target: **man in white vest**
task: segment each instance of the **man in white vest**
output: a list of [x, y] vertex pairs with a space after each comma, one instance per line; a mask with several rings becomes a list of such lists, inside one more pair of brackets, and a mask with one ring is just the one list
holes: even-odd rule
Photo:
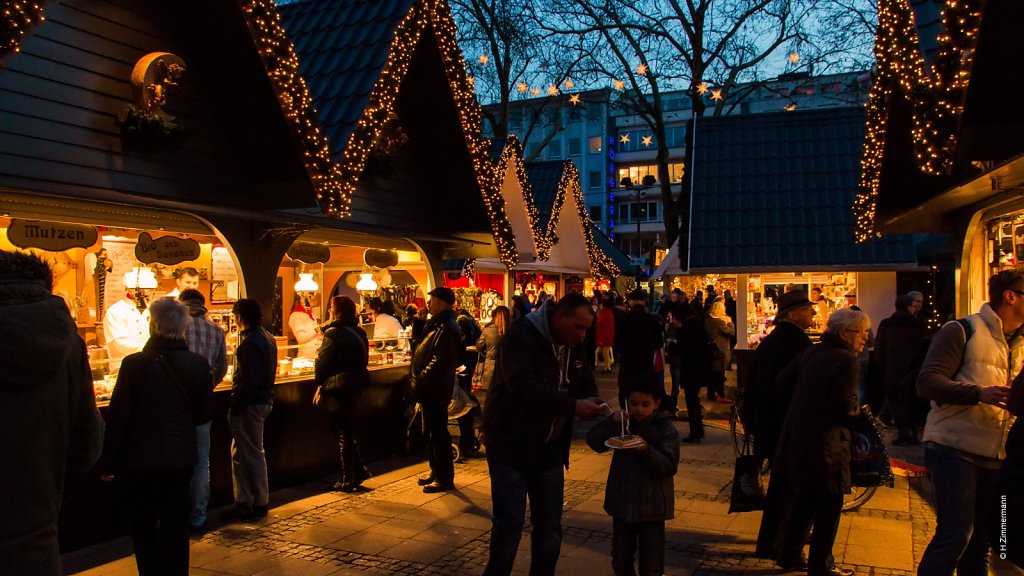
[[989, 300], [978, 313], [946, 324], [934, 337], [919, 375], [916, 388], [919, 395], [931, 401], [932, 407], [927, 418], [924, 434], [926, 464], [930, 471], [935, 491], [937, 524], [935, 533], [922, 558], [918, 572], [920, 576], [982, 576], [987, 576], [990, 547], [988, 532], [994, 518], [997, 477], [1005, 455], [1005, 440], [1013, 418], [1006, 409], [1010, 383], [1020, 371], [1024, 358], [1024, 271], [1005, 270], [989, 278]]

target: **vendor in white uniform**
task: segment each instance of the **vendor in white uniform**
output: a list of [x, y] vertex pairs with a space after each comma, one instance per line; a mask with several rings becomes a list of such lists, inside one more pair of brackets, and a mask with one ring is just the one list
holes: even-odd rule
[[288, 320], [288, 325], [298, 345], [298, 357], [309, 358], [315, 358], [322, 342], [319, 326], [314, 317], [311, 309], [302, 298], [296, 295], [294, 304]]
[[199, 273], [195, 267], [185, 267], [176, 270], [175, 274], [176, 286], [173, 290], [167, 293], [165, 297], [177, 299], [181, 292], [188, 289], [199, 290]]
[[[103, 318], [105, 345], [112, 372], [120, 367], [120, 359], [130, 354], [141, 351], [149, 338], [149, 313], [145, 298], [138, 286], [147, 287], [148, 278], [140, 277], [134, 272], [127, 272], [124, 278], [126, 291], [122, 298], [110, 306], [106, 311]], [[156, 284], [155, 277], [152, 277], [152, 286]]]

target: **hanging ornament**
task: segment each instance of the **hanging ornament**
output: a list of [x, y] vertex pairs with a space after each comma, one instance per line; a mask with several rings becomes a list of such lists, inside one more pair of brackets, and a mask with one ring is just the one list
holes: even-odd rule
[[636, 69], [637, 74], [643, 76], [647, 74], [648, 70], [648, 66], [644, 64], [640, 64]]
[[551, 96], [557, 96], [559, 92], [558, 88], [554, 85], [550, 85], [548, 89], [547, 90], [547, 94]]
[[517, 88], [520, 93], [524, 93], [528, 91], [529, 87], [528, 86], [525, 82], [520, 82], [517, 84]]
[[620, 136], [620, 141], [623, 145], [630, 142], [630, 138], [628, 134], [624, 134]]
[[570, 79], [566, 79], [564, 83], [564, 87], [567, 89], [571, 89], [575, 86], [574, 85], [573, 81]]
[[569, 102], [574, 106], [579, 104], [580, 102], [580, 96], [579, 94], [575, 94], [571, 96], [570, 95]]
[[653, 137], [649, 135], [647, 136], [643, 136], [642, 139], [642, 144], [645, 146], [651, 146]]
[[722, 96], [722, 92], [721, 88], [716, 90], [712, 90], [711, 92], [712, 96], [711, 96], [713, 101], [714, 100], [719, 101], [723, 99]]
[[789, 54], [788, 59], [792, 64], [796, 64], [800, 60], [800, 56], [799, 53], [794, 52]]
[[480, 64], [485, 65], [489, 62], [489, 58], [486, 54], [482, 54], [479, 56], [479, 60]]
[[534, 88], [531, 90], [531, 94], [535, 96], [539, 95], [540, 91], [539, 88]]
[[623, 91], [624, 89], [624, 82], [620, 80], [617, 79], [613, 81], [613, 88], [619, 91]]

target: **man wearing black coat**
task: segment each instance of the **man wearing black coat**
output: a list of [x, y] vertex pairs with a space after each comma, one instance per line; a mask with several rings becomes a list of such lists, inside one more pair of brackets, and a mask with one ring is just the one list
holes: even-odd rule
[[418, 480], [426, 494], [454, 490], [454, 468], [452, 456], [451, 439], [447, 426], [448, 415], [447, 408], [452, 397], [456, 370], [459, 364], [462, 336], [454, 314], [455, 294], [450, 288], [438, 287], [428, 293], [427, 307], [431, 317], [425, 325], [423, 337], [414, 352], [411, 367], [413, 394], [415, 401], [421, 405], [424, 433], [427, 444], [430, 473]]
[[909, 310], [915, 301], [910, 294], [898, 296], [895, 304], [896, 310], [891, 316], [881, 321], [875, 343], [875, 353], [882, 375], [886, 404], [898, 430], [897, 438], [892, 443], [896, 445], [915, 445], [919, 443], [911, 421], [910, 412], [915, 394], [913, 387], [915, 382], [909, 382], [905, 387], [900, 385], [904, 380], [923, 360], [923, 354], [927, 346], [927, 330], [923, 322]]
[[[803, 290], [794, 290], [785, 293], [778, 298], [778, 307], [775, 321], [776, 327], [760, 344], [756, 350], [750, 376], [745, 388], [742, 418], [745, 427], [754, 432], [754, 454], [771, 462], [774, 457], [783, 422], [786, 416], [795, 382], [788, 386], [776, 387], [776, 379], [801, 351], [812, 344], [804, 331], [812, 325], [815, 308]], [[775, 558], [779, 526], [783, 513], [783, 487], [778, 483], [769, 482], [769, 487], [759, 531], [755, 553], [760, 558]]]
[[621, 356], [618, 376], [619, 398], [619, 407], [625, 407], [625, 388], [629, 381], [640, 374], [654, 374], [654, 352], [661, 350], [663, 345], [663, 333], [658, 317], [647, 312], [646, 307], [647, 293], [639, 288], [628, 295], [629, 310], [620, 326], [615, 327], [623, 332], [622, 345], [619, 349]]
[[561, 519], [564, 490], [564, 471], [568, 464], [574, 417], [592, 418], [607, 408], [597, 397], [596, 385], [582, 344], [588, 327], [594, 322], [594, 315], [588, 301], [577, 293], [569, 293], [556, 304], [549, 302], [537, 311], [512, 324], [498, 347], [495, 371], [484, 411], [482, 429], [491, 482], [493, 524], [488, 564], [484, 576], [505, 576], [511, 574], [525, 519], [526, 500], [529, 495], [532, 522], [530, 575], [554, 575], [562, 538]]

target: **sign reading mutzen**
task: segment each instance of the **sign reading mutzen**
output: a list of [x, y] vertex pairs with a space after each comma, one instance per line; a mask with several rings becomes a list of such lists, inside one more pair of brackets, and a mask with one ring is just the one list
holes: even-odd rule
[[148, 232], [144, 232], [139, 235], [134, 251], [136, 259], [140, 262], [146, 264], [158, 263], [166, 265], [172, 265], [187, 261], [194, 261], [199, 258], [201, 252], [199, 243], [192, 239], [173, 236], [164, 236], [153, 239]]
[[35, 248], [55, 252], [77, 247], [82, 248], [87, 248], [95, 244], [98, 238], [96, 227], [85, 225], [33, 220], [12, 219], [7, 232], [9, 241], [15, 246], [21, 248]]

